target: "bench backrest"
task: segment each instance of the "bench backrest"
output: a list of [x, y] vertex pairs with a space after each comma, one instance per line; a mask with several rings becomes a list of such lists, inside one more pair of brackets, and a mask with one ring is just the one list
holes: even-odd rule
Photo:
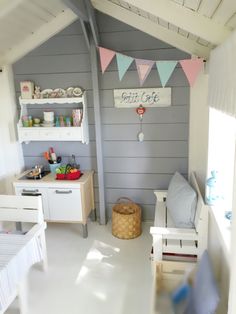
[[194, 172], [193, 171], [190, 175], [190, 183], [192, 187], [193, 187], [197, 194], [197, 205], [194, 222], [195, 228], [197, 232], [201, 231], [199, 230], [206, 227], [207, 229], [208, 222], [208, 218], [207, 220], [208, 215], [208, 211], [207, 208], [204, 203], [199, 187], [197, 181], [196, 176]]
[[41, 196], [26, 196], [6, 195], [0, 195], [0, 221], [2, 222], [4, 221], [23, 222], [42, 223], [43, 221], [42, 203]]

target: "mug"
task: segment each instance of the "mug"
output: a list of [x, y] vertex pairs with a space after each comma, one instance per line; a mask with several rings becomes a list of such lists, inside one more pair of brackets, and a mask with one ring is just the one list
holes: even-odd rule
[[54, 164], [49, 164], [50, 172], [54, 174], [56, 173], [56, 169], [60, 167], [61, 165], [61, 163], [52, 163]]
[[44, 121], [49, 122], [54, 122], [54, 112], [52, 111], [45, 111], [44, 113], [43, 111], [44, 117]]

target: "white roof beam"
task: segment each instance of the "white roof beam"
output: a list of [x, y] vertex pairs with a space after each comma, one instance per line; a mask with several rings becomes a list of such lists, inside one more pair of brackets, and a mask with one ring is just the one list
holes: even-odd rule
[[2, 18], [6, 16], [12, 11], [17, 8], [20, 4], [24, 2], [24, 0], [14, 0], [8, 1], [10, 0], [6, 1], [7, 0], [0, 2], [0, 18]]
[[139, 8], [149, 13], [157, 16], [197, 36], [202, 38], [207, 41], [213, 43], [211, 44], [217, 45], [224, 41], [226, 37], [230, 34], [230, 29], [224, 26], [219, 24], [213, 20], [206, 17], [198, 13], [183, 6], [181, 6], [169, 0], [125, 0], [126, 2]]
[[189, 39], [181, 35], [159, 25], [155, 23], [150, 20], [136, 14], [126, 9], [116, 5], [109, 1], [105, 0], [93, 0], [92, 2], [95, 8], [100, 11], [117, 19], [131, 26], [171, 45], [190, 54], [200, 56], [198, 57], [208, 58], [210, 50], [209, 48], [201, 45], [196, 42]]
[[12, 47], [4, 56], [0, 56], [0, 64], [10, 64], [15, 62], [34, 49], [40, 45], [72, 23], [79, 17], [70, 10], [71, 9], [67, 9], [56, 16], [54, 19], [49, 22], [44, 24], [31, 35], [26, 37], [27, 38], [17, 45]]

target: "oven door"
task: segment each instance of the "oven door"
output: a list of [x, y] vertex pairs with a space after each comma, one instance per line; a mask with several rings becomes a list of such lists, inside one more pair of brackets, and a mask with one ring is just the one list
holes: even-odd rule
[[49, 212], [47, 194], [47, 188], [36, 187], [32, 186], [33, 187], [15, 187], [15, 191], [16, 195], [31, 196], [40, 196], [42, 197], [42, 201], [44, 217], [45, 221], [50, 220], [50, 216]]

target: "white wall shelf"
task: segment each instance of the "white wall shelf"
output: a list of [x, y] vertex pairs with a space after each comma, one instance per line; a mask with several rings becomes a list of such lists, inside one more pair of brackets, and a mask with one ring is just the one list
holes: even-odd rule
[[[88, 123], [86, 94], [85, 92], [81, 97], [65, 98], [53, 98], [31, 99], [25, 99], [19, 98], [20, 108], [21, 106], [21, 112], [19, 121], [17, 125], [19, 141], [21, 143], [28, 143], [31, 141], [80, 141], [87, 144], [89, 143]], [[83, 108], [83, 116], [80, 128], [73, 126], [71, 127], [23, 127], [22, 118], [24, 115], [28, 115], [28, 108], [34, 106], [38, 108], [43, 104], [47, 104], [51, 107], [58, 105], [73, 104], [78, 104], [78, 108]], [[45, 110], [43, 107], [41, 111]]]

